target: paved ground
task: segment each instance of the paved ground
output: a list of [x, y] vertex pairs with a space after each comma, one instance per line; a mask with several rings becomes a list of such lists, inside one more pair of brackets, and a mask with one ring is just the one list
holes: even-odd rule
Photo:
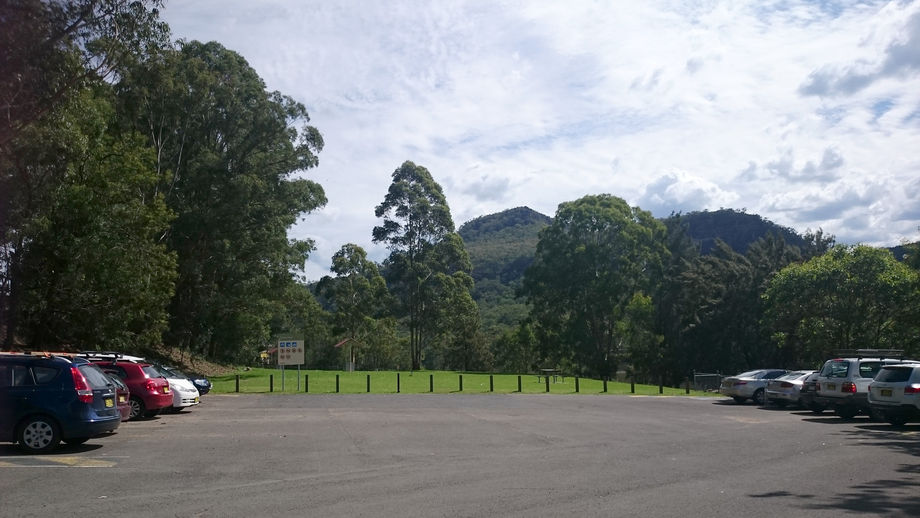
[[191, 412], [123, 424], [117, 434], [44, 456], [25, 456], [9, 445], [0, 445], [0, 516], [348, 516], [476, 516], [638, 516], [689, 517], [802, 516], [920, 516], [920, 425], [897, 430], [861, 419], [844, 422], [835, 417], [733, 404], [726, 400], [611, 396], [501, 395], [300, 395], [209, 395]]

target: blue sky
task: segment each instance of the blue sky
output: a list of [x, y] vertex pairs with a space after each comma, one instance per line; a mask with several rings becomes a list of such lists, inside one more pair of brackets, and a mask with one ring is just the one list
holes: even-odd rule
[[268, 86], [304, 103], [326, 143], [319, 166], [305, 173], [324, 187], [330, 202], [291, 229], [291, 237], [311, 237], [318, 244], [307, 269], [310, 279], [327, 275], [331, 256], [345, 243], [358, 243], [379, 261], [387, 251], [371, 242], [375, 206], [383, 200], [394, 170], [406, 159], [427, 167], [445, 191], [456, 224], [513, 207], [528, 206], [552, 217], [558, 204], [589, 194], [609, 193], [662, 217], [673, 211], [743, 209], [799, 231], [821, 228], [841, 242], [889, 246], [920, 238], [920, 2], [766, 0], [601, 2], [582, 1], [443, 1], [173, 0], [161, 11], [176, 38], [215, 40], [244, 56]]

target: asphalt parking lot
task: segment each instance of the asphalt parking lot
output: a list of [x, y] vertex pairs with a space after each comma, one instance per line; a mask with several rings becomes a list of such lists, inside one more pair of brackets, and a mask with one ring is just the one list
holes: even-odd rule
[[421, 516], [626, 516], [735, 517], [744, 516], [920, 516], [920, 425], [896, 429], [860, 418], [844, 422], [833, 416], [739, 405], [724, 399], [657, 397], [528, 395], [207, 395], [199, 407], [184, 413], [122, 424], [117, 434], [42, 456], [22, 456], [12, 445], [0, 444], [0, 515], [5, 516]]

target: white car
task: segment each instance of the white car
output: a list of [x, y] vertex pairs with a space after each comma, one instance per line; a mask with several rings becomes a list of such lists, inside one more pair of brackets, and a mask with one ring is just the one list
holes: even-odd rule
[[837, 415], [845, 419], [852, 418], [861, 412], [869, 415], [870, 408], [868, 400], [869, 385], [884, 366], [905, 363], [918, 363], [911, 360], [881, 356], [877, 350], [859, 350], [866, 356], [860, 356], [830, 359], [825, 362], [816, 381], [816, 396], [815, 401], [834, 410]]
[[911, 420], [920, 419], [920, 364], [899, 364], [897, 365], [887, 365], [881, 368], [869, 387], [868, 400], [871, 410], [892, 425], [900, 426]]
[[793, 371], [768, 382], [766, 386], [766, 394], [767, 402], [783, 407], [792, 404], [802, 407], [803, 403], [800, 396], [804, 381], [810, 374], [817, 372], [813, 370], [801, 370], [799, 371]]
[[755, 404], [762, 405], [764, 401], [765, 389], [768, 381], [779, 377], [789, 372], [783, 369], [761, 369], [746, 372], [730, 377], [723, 379], [720, 388], [720, 393], [724, 395], [732, 397], [736, 403], [742, 403], [748, 399], [752, 399]]
[[157, 370], [166, 378], [169, 383], [173, 398], [172, 412], [178, 412], [182, 410], [200, 404], [200, 396], [199, 392], [192, 382], [185, 376], [180, 374], [165, 366], [157, 365]]

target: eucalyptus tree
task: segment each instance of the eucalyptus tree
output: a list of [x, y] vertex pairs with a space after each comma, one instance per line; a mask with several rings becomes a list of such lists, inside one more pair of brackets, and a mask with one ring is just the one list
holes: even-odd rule
[[[615, 372], [619, 357], [626, 352], [625, 336], [620, 331], [623, 320], [629, 318], [627, 310], [635, 295], [653, 293], [660, 278], [663, 263], [669, 254], [665, 246], [666, 227], [649, 213], [636, 207], [632, 208], [622, 199], [605, 194], [588, 196], [575, 201], [561, 204], [552, 223], [541, 231], [534, 262], [525, 273], [523, 293], [532, 305], [532, 318], [543, 329], [544, 339], [557, 340], [555, 346], [562, 349], [570, 348], [573, 361], [589, 372], [602, 376], [610, 376]], [[560, 358], [568, 355], [562, 350]]]
[[263, 81], [241, 56], [217, 43], [192, 41], [151, 55], [119, 70], [121, 79], [117, 84], [125, 128], [144, 134], [156, 155], [157, 188], [176, 217], [164, 239], [178, 259], [177, 289], [170, 306], [170, 327], [165, 339], [172, 344], [213, 357], [245, 356], [264, 344], [274, 333], [271, 323], [276, 315], [285, 311], [287, 288], [296, 281], [293, 271], [302, 271], [313, 244], [311, 240], [288, 240], [287, 230], [302, 216], [325, 204], [326, 198], [320, 185], [296, 174], [317, 165], [323, 142], [302, 104], [277, 92], [267, 92]]
[[764, 306], [761, 298], [771, 279], [785, 266], [800, 260], [799, 248], [788, 245], [782, 238], [771, 234], [752, 243], [745, 254], [739, 254], [723, 241], [718, 240], [711, 253], [691, 262], [680, 276], [682, 286], [681, 303], [687, 323], [681, 337], [683, 353], [689, 368], [708, 371], [735, 371], [764, 365], [791, 364], [793, 360], [785, 357], [771, 342], [769, 330], [763, 325]]
[[[52, 145], [53, 161], [65, 169], [62, 179], [22, 230], [22, 265], [20, 275], [17, 336], [30, 347], [51, 349], [69, 346], [139, 351], [159, 343], [167, 322], [166, 307], [174, 288], [175, 258], [156, 238], [165, 231], [172, 217], [161, 196], [151, 195], [156, 180], [152, 154], [139, 136], [114, 137], [106, 132], [106, 123], [111, 111], [107, 101], [93, 97], [88, 90], [82, 98], [73, 98], [67, 103], [72, 106], [53, 127], [39, 132], [43, 146]], [[40, 123], [31, 127], [29, 131], [40, 129]]]
[[346, 244], [333, 255], [330, 269], [336, 277], [324, 276], [316, 286], [320, 294], [330, 302], [336, 332], [348, 342], [346, 348], [349, 352], [349, 360], [353, 365], [357, 364], [359, 347], [366, 350], [376, 348], [380, 329], [386, 316], [389, 296], [384, 279], [374, 262], [367, 259], [367, 255], [364, 249], [354, 244]]
[[771, 327], [780, 346], [790, 350], [789, 354], [810, 365], [820, 362], [838, 349], [879, 348], [903, 349], [910, 354], [920, 354], [917, 344], [920, 337], [920, 273], [894, 259], [890, 251], [866, 246], [839, 246], [804, 263], [787, 266], [773, 279], [765, 293], [766, 321]]
[[[167, 293], [172, 289], [169, 272], [152, 272], [146, 268], [171, 268], [151, 240], [169, 218], [150, 187], [150, 161], [133, 134], [117, 135], [113, 130], [107, 79], [115, 67], [143, 49], [160, 45], [169, 31], [156, 15], [160, 1], [98, 0], [11, 0], [0, 3], [0, 237], [0, 329], [4, 330], [3, 345], [9, 349], [16, 340], [40, 341], [44, 346], [59, 343], [144, 343], [152, 340], [163, 310], [156, 305], [163, 292], [159, 287], [150, 290], [148, 304], [128, 300], [144, 298], [142, 293], [117, 293], [120, 289], [133, 286], [132, 277], [161, 280]], [[124, 322], [123, 329], [103, 323], [109, 318]], [[118, 309], [104, 310], [105, 304], [115, 304]], [[90, 330], [95, 318], [99, 324]]]
[[[462, 318], [476, 307], [457, 303], [464, 302], [472, 287], [471, 264], [461, 238], [456, 234], [448, 205], [440, 185], [435, 182], [428, 170], [407, 160], [393, 172], [391, 184], [383, 201], [375, 210], [376, 217], [383, 218], [383, 224], [373, 229], [373, 242], [386, 244], [391, 253], [383, 266], [390, 291], [398, 299], [398, 314], [402, 317], [409, 332], [409, 349], [411, 369], [421, 369], [424, 351], [444, 336], [446, 321]], [[462, 329], [452, 326], [453, 333], [470, 333], [471, 324]]]

